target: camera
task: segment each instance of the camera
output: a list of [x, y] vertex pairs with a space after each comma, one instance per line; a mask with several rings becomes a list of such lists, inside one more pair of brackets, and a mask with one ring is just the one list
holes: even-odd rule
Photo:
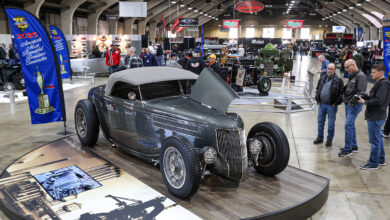
[[359, 98], [361, 98], [365, 100], [367, 100], [369, 97], [369, 95], [365, 93], [360, 93], [362, 94], [356, 94], [354, 95], [354, 99], [359, 100]]

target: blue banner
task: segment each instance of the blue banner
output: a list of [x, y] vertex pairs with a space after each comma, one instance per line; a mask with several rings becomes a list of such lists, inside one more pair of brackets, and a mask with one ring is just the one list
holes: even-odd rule
[[363, 41], [363, 28], [362, 27], [358, 27], [357, 30], [358, 34], [357, 32], [358, 39], [357, 37], [357, 41]]
[[69, 52], [64, 35], [63, 36], [63, 32], [57, 27], [51, 25], [49, 26], [53, 44], [56, 52], [60, 69], [61, 78], [70, 78], [71, 74], [71, 70], [69, 56]]
[[26, 90], [28, 97], [32, 124], [37, 124], [61, 121], [66, 121], [65, 107], [64, 103], [62, 85], [57, 58], [49, 35], [37, 18], [33, 15], [23, 9], [11, 8], [5, 8], [14, 39], [15, 47], [19, 54]]
[[385, 77], [389, 77], [388, 76], [390, 72], [390, 63], [389, 65], [390, 59], [390, 27], [383, 27], [383, 62], [386, 67], [386, 70]]

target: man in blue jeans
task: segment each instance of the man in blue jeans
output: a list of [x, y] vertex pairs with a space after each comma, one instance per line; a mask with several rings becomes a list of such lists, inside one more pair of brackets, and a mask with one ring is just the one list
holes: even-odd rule
[[358, 98], [355, 96], [362, 94], [366, 91], [367, 85], [367, 80], [365, 74], [360, 70], [358, 68], [355, 61], [352, 59], [350, 59], [345, 62], [345, 69], [349, 74], [349, 80], [347, 84], [344, 89], [343, 102], [344, 100], [345, 106], [346, 119], [345, 126], [345, 144], [338, 155], [341, 157], [350, 156], [354, 152], [358, 152], [358, 148], [356, 134], [355, 121], [358, 115], [361, 111], [363, 105], [358, 102]]
[[343, 87], [344, 87], [343, 81], [335, 74], [336, 70], [336, 67], [334, 63], [330, 63], [327, 67], [327, 75], [321, 77], [319, 81], [318, 80], [316, 95], [315, 97], [318, 104], [319, 104], [318, 113], [318, 133], [317, 138], [312, 143], [317, 144], [323, 143], [324, 135], [324, 127], [327, 114], [328, 116], [328, 134], [326, 144], [326, 146], [332, 146], [332, 143], [335, 131], [335, 123], [338, 107], [342, 102]]
[[360, 169], [370, 170], [377, 169], [379, 165], [385, 166], [385, 158], [384, 143], [382, 137], [382, 127], [385, 122], [387, 116], [386, 111], [388, 106], [390, 102], [390, 98], [389, 94], [390, 90], [390, 84], [389, 80], [385, 78], [386, 67], [382, 64], [378, 64], [373, 66], [371, 74], [373, 80], [377, 81], [371, 90], [368, 97], [359, 97], [359, 103], [367, 105], [365, 113], [365, 118], [367, 121], [369, 137], [369, 141], [371, 145], [370, 157], [367, 164], [361, 166]]

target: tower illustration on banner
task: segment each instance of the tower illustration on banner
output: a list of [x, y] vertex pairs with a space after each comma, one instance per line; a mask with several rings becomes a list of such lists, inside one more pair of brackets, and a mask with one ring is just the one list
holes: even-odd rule
[[39, 106], [34, 112], [37, 114], [46, 114], [55, 110], [56, 110], [54, 107], [50, 106], [49, 99], [48, 95], [44, 93], [43, 88], [44, 90], [44, 79], [41, 73], [38, 69], [38, 65], [37, 67], [37, 71], [34, 75], [39, 87], [40, 87], [41, 91], [41, 94], [38, 96]]

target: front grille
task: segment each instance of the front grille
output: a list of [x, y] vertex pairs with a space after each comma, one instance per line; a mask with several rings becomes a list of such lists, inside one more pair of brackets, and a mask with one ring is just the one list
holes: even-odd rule
[[[223, 161], [224, 159], [224, 163], [228, 168], [228, 178], [235, 180], [241, 180], [243, 177], [247, 168], [247, 151], [245, 143], [241, 143], [244, 141], [240, 141], [240, 131], [236, 130], [217, 129], [217, 141], [219, 153], [221, 154]], [[244, 131], [241, 132], [245, 135]]]

